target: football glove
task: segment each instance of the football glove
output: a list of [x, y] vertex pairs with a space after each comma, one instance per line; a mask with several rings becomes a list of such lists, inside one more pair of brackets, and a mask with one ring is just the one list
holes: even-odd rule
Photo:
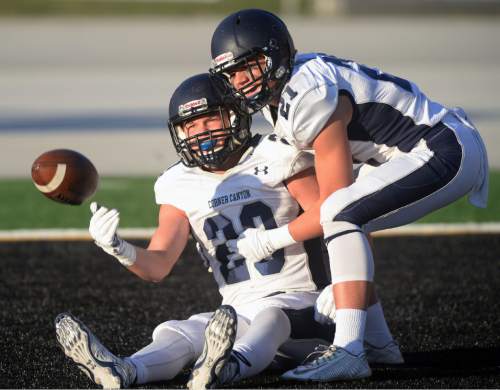
[[335, 322], [335, 306], [333, 294], [332, 283], [324, 288], [318, 297], [315, 303], [315, 308], [314, 319], [318, 322], [322, 324], [330, 324]]
[[288, 224], [279, 228], [267, 230], [263, 230], [254, 228], [250, 228], [246, 230], [236, 239], [227, 241], [226, 245], [232, 254], [228, 258], [232, 261], [243, 258], [249, 263], [255, 263], [271, 256], [276, 251], [292, 244], [297, 243], [290, 234], [288, 228]]
[[136, 250], [134, 246], [121, 238], [116, 233], [119, 223], [119, 212], [115, 209], [110, 210], [105, 207], [100, 206], [95, 202], [91, 202], [90, 209], [93, 215], [92, 215], [89, 226], [89, 231], [96, 245], [102, 248], [104, 251], [113, 256], [122, 264], [128, 267], [134, 264], [136, 260]]

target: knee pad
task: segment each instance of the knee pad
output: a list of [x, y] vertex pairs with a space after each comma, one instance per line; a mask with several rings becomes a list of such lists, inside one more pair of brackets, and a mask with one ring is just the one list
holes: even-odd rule
[[332, 277], [332, 284], [335, 284], [348, 281], [373, 281], [374, 275], [374, 268], [373, 257], [370, 245], [366, 236], [359, 226], [349, 222], [343, 221], [331, 221], [323, 224], [323, 228], [325, 236], [325, 243], [328, 249], [331, 273]]

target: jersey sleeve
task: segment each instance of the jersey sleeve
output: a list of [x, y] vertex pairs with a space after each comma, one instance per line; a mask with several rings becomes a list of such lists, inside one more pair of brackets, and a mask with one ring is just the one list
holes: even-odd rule
[[158, 205], [169, 204], [182, 209], [182, 205], [176, 188], [178, 188], [178, 175], [176, 171], [176, 166], [167, 170], [156, 180], [154, 187], [155, 196], [155, 200]]
[[164, 175], [161, 175], [156, 181], [154, 186], [155, 198], [156, 203], [160, 205], [163, 204], [170, 204], [173, 202], [172, 201], [168, 195], [167, 186], [168, 188]]
[[338, 90], [337, 85], [332, 82], [328, 81], [323, 84], [308, 90], [302, 94], [294, 107], [290, 107], [293, 111], [290, 117], [290, 124], [295, 145], [300, 148], [311, 148], [313, 142], [324, 127], [326, 123], [336, 109], [338, 101]]
[[278, 137], [275, 133], [265, 136], [265, 138], [256, 149], [255, 160], [259, 166], [264, 164], [272, 167], [273, 177], [271, 181], [274, 185], [279, 185], [296, 174], [314, 166], [314, 155], [311, 151], [301, 150], [292, 145], [286, 139]]
[[285, 179], [287, 179], [309, 168], [314, 167], [314, 156], [312, 152], [304, 151], [299, 151], [292, 160], [290, 165], [290, 169]]

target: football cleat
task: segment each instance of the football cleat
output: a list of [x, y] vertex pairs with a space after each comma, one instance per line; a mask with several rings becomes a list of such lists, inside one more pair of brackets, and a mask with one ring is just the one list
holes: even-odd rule
[[68, 313], [63, 313], [58, 315], [55, 321], [56, 337], [66, 356], [70, 358], [77, 364], [78, 368], [82, 371], [94, 382], [104, 388], [124, 388], [128, 387], [135, 381], [136, 375], [136, 367], [128, 360], [119, 358], [114, 355], [102, 345], [95, 335], [81, 322], [75, 317]]
[[323, 351], [313, 352], [310, 357], [318, 356], [312, 360], [307, 358], [305, 363], [293, 369], [286, 372], [282, 375], [282, 379], [304, 381], [315, 381], [324, 382], [344, 380], [351, 380], [365, 378], [371, 376], [371, 370], [368, 364], [364, 351], [358, 355], [353, 355], [346, 350], [340, 347], [332, 345]]
[[404, 359], [400, 350], [398, 343], [394, 340], [389, 342], [389, 343], [382, 347], [377, 347], [364, 341], [364, 345], [367, 361], [371, 364], [393, 365], [400, 364], [404, 364]]
[[237, 324], [237, 315], [233, 307], [228, 305], [222, 305], [217, 309], [206, 327], [204, 348], [202, 353], [194, 365], [190, 378], [187, 384], [188, 389], [195, 390], [203, 390], [227, 383], [231, 383], [239, 373], [239, 366], [236, 360], [231, 355], [232, 349], [236, 338]]

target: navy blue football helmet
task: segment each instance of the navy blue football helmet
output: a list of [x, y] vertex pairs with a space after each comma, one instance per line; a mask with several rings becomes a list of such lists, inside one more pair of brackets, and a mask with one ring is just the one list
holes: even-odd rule
[[[223, 75], [233, 94], [243, 99], [247, 109], [251, 113], [257, 112], [279, 95], [290, 76], [293, 67], [296, 51], [291, 37], [286, 26], [282, 20], [270, 12], [258, 9], [248, 9], [239, 11], [226, 17], [217, 27], [212, 37], [211, 46], [212, 64], [211, 73]], [[230, 78], [233, 71], [244, 69], [252, 80], [239, 89], [232, 86]], [[258, 66], [260, 76], [255, 77], [251, 71], [251, 66]]]
[[[218, 76], [207, 73], [193, 76], [181, 83], [172, 95], [169, 106], [169, 118], [168, 125], [171, 137], [177, 153], [184, 165], [191, 167], [198, 166], [203, 168], [214, 169], [222, 168], [232, 154], [239, 151], [247, 144], [251, 137], [250, 127], [251, 123], [251, 117], [242, 107], [241, 101], [235, 98], [227, 91], [227, 87], [222, 79]], [[184, 124], [204, 115], [218, 115], [222, 124], [221, 128], [207, 130], [189, 137]]]

